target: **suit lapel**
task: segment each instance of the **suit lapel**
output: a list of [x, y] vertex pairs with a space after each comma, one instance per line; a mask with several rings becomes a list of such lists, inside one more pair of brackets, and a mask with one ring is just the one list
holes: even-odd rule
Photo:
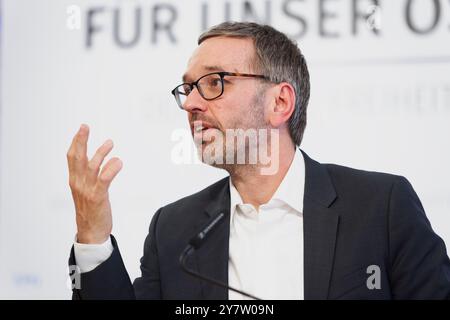
[[[325, 167], [307, 156], [302, 150], [305, 162], [305, 176], [304, 207], [303, 211], [304, 223], [304, 299], [324, 299], [328, 298], [328, 293], [334, 259], [335, 245], [339, 221], [339, 215], [330, 207], [336, 198], [336, 193], [329, 175]], [[225, 221], [214, 232], [209, 240], [195, 253], [197, 270], [201, 274], [222, 282], [228, 284], [229, 235], [230, 231], [230, 205], [229, 182], [228, 176], [210, 189], [210, 200], [206, 207], [201, 220], [197, 226], [198, 230], [214, 216], [222, 212], [226, 214]], [[222, 300], [228, 300], [228, 290], [200, 280], [202, 288], [202, 295], [203, 299]]]
[[[229, 181], [226, 177], [210, 190], [210, 200], [205, 209], [202, 219], [197, 226], [199, 231], [212, 217], [222, 212], [225, 213], [225, 221], [220, 224], [211, 236], [198, 251], [194, 253], [197, 263], [197, 268], [200, 274], [222, 282], [228, 284], [229, 239], [230, 229], [230, 204]], [[201, 280], [203, 299], [214, 300], [228, 300], [228, 290]]]
[[310, 158], [302, 151], [305, 162], [305, 180], [304, 207], [303, 211], [304, 221], [304, 295], [305, 299], [327, 299], [334, 258], [335, 246], [339, 220], [339, 215], [330, 207], [336, 198], [336, 193], [329, 175], [325, 167]]

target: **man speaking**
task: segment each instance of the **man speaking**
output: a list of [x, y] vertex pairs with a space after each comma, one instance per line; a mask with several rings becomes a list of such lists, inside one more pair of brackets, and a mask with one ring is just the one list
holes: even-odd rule
[[112, 213], [108, 195], [109, 186], [122, 167], [122, 161], [115, 157], [102, 165], [105, 158], [114, 146], [110, 140], [99, 147], [91, 160], [87, 156], [88, 127], [83, 124], [75, 136], [68, 152], [69, 180], [76, 211], [77, 235], [69, 263], [78, 267], [81, 273], [80, 287], [73, 289], [73, 299], [238, 299], [249, 298], [272, 299], [450, 299], [450, 263], [443, 240], [433, 231], [419, 199], [405, 177], [358, 170], [331, 164], [320, 164], [299, 149], [305, 128], [310, 88], [306, 62], [299, 48], [283, 34], [269, 26], [252, 23], [234, 23], [226, 22], [211, 28], [199, 37], [198, 46], [189, 61], [180, 85], [172, 91], [178, 106], [187, 113], [192, 135], [202, 161], [228, 172], [229, 176], [197, 193], [160, 208], [152, 218], [141, 261], [141, 276], [132, 283], [123, 264], [118, 245], [112, 234]]

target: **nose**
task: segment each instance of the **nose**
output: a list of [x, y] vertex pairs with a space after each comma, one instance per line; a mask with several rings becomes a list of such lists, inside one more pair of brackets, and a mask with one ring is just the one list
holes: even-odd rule
[[197, 87], [194, 87], [194, 88], [191, 93], [187, 96], [186, 100], [183, 105], [183, 109], [189, 113], [204, 112], [207, 110], [207, 102], [200, 94]]

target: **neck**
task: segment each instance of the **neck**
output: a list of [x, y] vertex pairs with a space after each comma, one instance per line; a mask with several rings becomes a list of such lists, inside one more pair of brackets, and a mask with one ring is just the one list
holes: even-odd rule
[[283, 145], [280, 142], [279, 155], [278, 153], [279, 161], [278, 170], [275, 170], [273, 174], [261, 174], [261, 169], [265, 167], [259, 164], [255, 165], [242, 165], [228, 170], [230, 174], [231, 180], [239, 193], [244, 203], [248, 203], [253, 205], [258, 210], [260, 205], [267, 203], [275, 193], [284, 178], [292, 163], [296, 150], [295, 146], [290, 140]]

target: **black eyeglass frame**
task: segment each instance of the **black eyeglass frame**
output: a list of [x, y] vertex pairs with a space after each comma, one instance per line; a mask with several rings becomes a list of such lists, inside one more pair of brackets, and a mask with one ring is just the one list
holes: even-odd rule
[[[194, 82], [189, 83], [187, 82], [181, 84], [175, 87], [170, 93], [175, 97], [176, 102], [180, 109], [184, 110], [180, 99], [179, 98], [179, 94], [187, 96], [193, 91], [194, 85], [204, 100], [210, 101], [219, 98], [224, 92], [224, 76], [248, 77], [269, 80], [269, 78], [263, 75], [249, 74], [245, 73], [229, 72], [223, 71], [221, 72], [213, 72], [206, 74], [202, 76]], [[215, 75], [215, 74], [219, 75], [221, 82], [221, 92], [216, 96], [212, 98], [206, 98], [203, 93], [201, 87], [197, 85], [202, 79], [208, 76]], [[186, 94], [178, 90], [178, 88], [188, 85], [190, 90], [189, 94]]]

